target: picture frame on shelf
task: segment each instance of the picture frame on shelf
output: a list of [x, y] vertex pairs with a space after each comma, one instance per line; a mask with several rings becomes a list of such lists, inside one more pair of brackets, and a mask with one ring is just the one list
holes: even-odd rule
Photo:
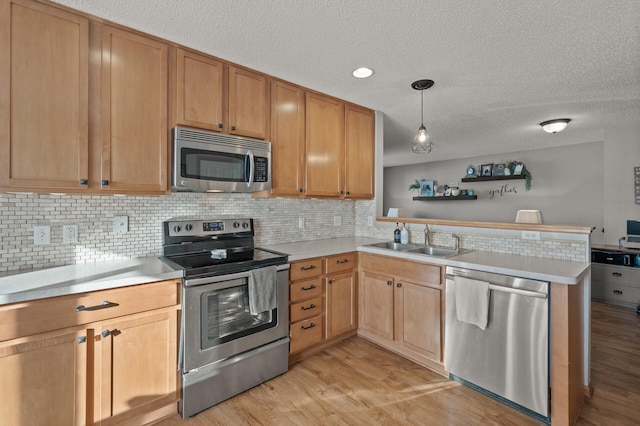
[[503, 163], [501, 164], [493, 164], [492, 171], [492, 176], [504, 176], [505, 174], [505, 166], [507, 166]]
[[492, 177], [492, 170], [493, 164], [485, 164], [481, 165], [481, 176], [485, 177], [486, 176], [490, 177], [491, 175]]
[[420, 183], [420, 189], [419, 193], [421, 197], [433, 197], [434, 195], [434, 182], [431, 180], [421, 180]]
[[523, 173], [523, 169], [524, 165], [522, 164], [518, 164], [514, 166], [514, 171], [513, 175], [520, 175]]

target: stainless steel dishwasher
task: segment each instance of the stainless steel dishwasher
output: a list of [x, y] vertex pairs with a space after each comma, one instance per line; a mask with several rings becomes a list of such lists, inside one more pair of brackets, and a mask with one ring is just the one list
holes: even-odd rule
[[[446, 276], [445, 369], [450, 373], [450, 377], [480, 391], [518, 408], [530, 415], [548, 423], [549, 417], [549, 283], [453, 267], [446, 267]], [[488, 321], [484, 330], [475, 325], [459, 320], [456, 310], [456, 277], [467, 277], [479, 285], [489, 285]], [[463, 280], [458, 279], [460, 291]]]

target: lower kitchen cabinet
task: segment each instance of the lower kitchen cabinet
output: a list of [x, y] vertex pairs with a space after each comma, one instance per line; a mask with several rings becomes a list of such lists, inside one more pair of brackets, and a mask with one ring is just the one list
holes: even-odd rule
[[357, 327], [357, 277], [356, 273], [357, 259], [356, 253], [346, 253], [337, 255], [292, 262], [290, 270], [290, 363], [296, 362], [319, 351], [340, 340], [355, 334]]
[[443, 372], [442, 359], [443, 322], [442, 317], [443, 308], [442, 275], [440, 266], [365, 253], [361, 253], [360, 257], [359, 304], [359, 313], [360, 321], [358, 334], [439, 372]]
[[625, 307], [634, 308], [640, 305], [640, 268], [636, 268], [627, 266], [609, 265], [594, 262], [591, 265], [592, 279], [591, 294], [593, 299]]
[[176, 412], [179, 397], [177, 383], [177, 340], [180, 280], [169, 280], [160, 282], [83, 294], [58, 297], [0, 306], [0, 380], [0, 417], [10, 425], [25, 425], [42, 424], [53, 425], [118, 424], [139, 425], [149, 423]]

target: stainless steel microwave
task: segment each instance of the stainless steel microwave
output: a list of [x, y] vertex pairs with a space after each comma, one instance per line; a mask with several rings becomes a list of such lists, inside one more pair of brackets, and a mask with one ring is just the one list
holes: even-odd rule
[[181, 127], [174, 127], [172, 137], [173, 155], [172, 178], [172, 191], [209, 192], [253, 192], [271, 189], [271, 144], [264, 141]]

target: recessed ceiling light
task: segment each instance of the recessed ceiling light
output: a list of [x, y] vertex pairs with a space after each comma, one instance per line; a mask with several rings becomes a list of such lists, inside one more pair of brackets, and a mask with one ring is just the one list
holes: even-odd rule
[[546, 133], [556, 133], [562, 131], [566, 128], [568, 124], [571, 120], [566, 118], [564, 119], [556, 119], [547, 121], [540, 123], [540, 125]]
[[360, 67], [353, 71], [352, 74], [355, 78], [359, 78], [362, 79], [370, 77], [375, 72], [371, 69], [366, 67]]

